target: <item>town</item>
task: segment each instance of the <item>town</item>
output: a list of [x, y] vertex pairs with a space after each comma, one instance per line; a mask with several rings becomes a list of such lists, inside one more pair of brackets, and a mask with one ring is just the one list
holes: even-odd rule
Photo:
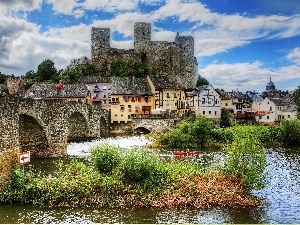
[[[254, 91], [241, 92], [237, 90], [227, 91], [215, 88], [207, 82], [199, 82], [200, 76], [197, 69], [198, 64], [194, 54], [194, 39], [190, 36], [180, 36], [178, 32], [174, 42], [158, 41], [151, 41], [151, 23], [136, 23], [134, 27], [134, 49], [116, 49], [110, 47], [110, 30], [106, 28], [91, 28], [91, 60], [84, 56], [78, 59], [73, 59], [67, 69], [71, 70], [79, 67], [83, 68], [91, 65], [96, 68], [106, 68], [110, 61], [121, 62], [133, 60], [145, 62], [155, 73], [138, 74], [138, 71], [133, 71], [129, 76], [115, 76], [111, 75], [99, 76], [85, 74], [77, 79], [75, 85], [61, 81], [57, 83], [41, 82], [36, 82], [26, 89], [28, 79], [21, 77], [8, 77], [7, 82], [8, 93], [18, 95], [23, 98], [36, 100], [57, 99], [80, 102], [98, 107], [106, 111], [111, 128], [123, 126], [128, 127], [134, 119], [152, 119], [150, 123], [163, 118], [176, 118], [180, 119], [188, 116], [201, 114], [207, 118], [221, 124], [221, 111], [226, 110], [232, 123], [244, 121], [261, 124], [275, 124], [285, 119], [295, 119], [297, 114], [296, 106], [292, 98], [292, 92], [277, 90], [270, 76], [270, 81], [266, 84], [266, 88], [260, 94]], [[145, 129], [149, 132], [147, 125]]]

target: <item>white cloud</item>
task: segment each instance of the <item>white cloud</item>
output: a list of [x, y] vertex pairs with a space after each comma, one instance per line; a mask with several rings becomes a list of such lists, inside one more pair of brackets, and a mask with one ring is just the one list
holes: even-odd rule
[[[227, 91], [236, 90], [237, 88], [242, 91], [252, 90], [259, 85], [269, 82], [268, 81], [271, 76], [273, 82], [280, 81], [289, 80], [295, 78], [299, 78], [300, 67], [295, 65], [291, 66], [283, 67], [277, 70], [273, 70], [269, 68], [262, 68], [262, 62], [255, 62], [253, 63], [237, 63], [233, 64], [221, 63], [219, 64], [215, 63], [211, 64], [204, 68], [199, 69], [199, 73], [209, 81], [216, 88], [221, 88]], [[257, 91], [263, 91], [262, 89]]]
[[104, 1], [86, 0], [83, 4], [82, 2], [82, 6], [84, 9], [95, 10], [103, 10], [108, 12], [121, 11], [128, 11], [136, 9], [137, 5], [137, 1], [127, 0], [116, 0]]
[[48, 3], [53, 5], [53, 10], [59, 13], [63, 13], [69, 15], [71, 15], [73, 12], [73, 10], [78, 4], [76, 0], [62, 0], [64, 1], [58, 0], [47, 0], [47, 4]]
[[0, 10], [2, 10], [4, 12], [9, 10], [16, 11], [22, 10], [25, 11], [29, 11], [40, 8], [40, 6], [42, 2], [42, 0], [26, 0], [22, 1], [18, 0], [1, 0], [0, 3]]
[[300, 47], [296, 47], [298, 48], [295, 48], [292, 52], [287, 55], [287, 58], [299, 66], [300, 66]]

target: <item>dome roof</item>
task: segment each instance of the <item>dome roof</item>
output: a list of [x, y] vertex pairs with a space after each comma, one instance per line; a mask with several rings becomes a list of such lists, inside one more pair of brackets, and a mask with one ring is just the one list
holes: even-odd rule
[[269, 87], [275, 87], [275, 84], [271, 81], [271, 77], [270, 76], [270, 81], [268, 82], [266, 86]]

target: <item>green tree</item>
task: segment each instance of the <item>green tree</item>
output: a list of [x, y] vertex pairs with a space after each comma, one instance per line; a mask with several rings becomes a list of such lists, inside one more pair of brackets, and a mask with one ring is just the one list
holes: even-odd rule
[[152, 69], [145, 63], [135, 59], [130, 59], [128, 60], [114, 60], [109, 64], [110, 72], [111, 76], [122, 77], [132, 76], [139, 77], [143, 77], [152, 73]]
[[264, 171], [267, 164], [266, 159], [266, 155], [263, 148], [258, 139], [255, 131], [252, 127], [240, 126], [235, 130], [234, 139], [231, 145], [226, 148], [226, 156], [227, 160], [225, 165], [225, 170], [229, 175], [233, 175], [241, 178], [245, 185], [249, 189], [259, 189], [263, 188], [265, 184], [264, 175]]
[[11, 76], [4, 74], [3, 75], [0, 71], [0, 84], [6, 84], [7, 79]]
[[44, 61], [40, 64], [39, 65], [37, 71], [37, 76], [40, 80], [41, 81], [49, 81], [54, 80], [52, 79], [56, 77], [57, 70], [54, 65], [56, 64], [51, 60], [49, 59], [45, 59], [47, 60], [42, 60]]
[[293, 93], [293, 98], [296, 104], [297, 114], [298, 119], [300, 119], [300, 86], [298, 86], [298, 87]]
[[196, 87], [204, 85], [208, 85], [209, 84], [208, 80], [203, 77], [200, 75], [198, 75], [197, 84], [196, 82]]
[[222, 108], [221, 111], [221, 119], [220, 126], [223, 127], [229, 127], [230, 125], [230, 119], [228, 111], [224, 108]]

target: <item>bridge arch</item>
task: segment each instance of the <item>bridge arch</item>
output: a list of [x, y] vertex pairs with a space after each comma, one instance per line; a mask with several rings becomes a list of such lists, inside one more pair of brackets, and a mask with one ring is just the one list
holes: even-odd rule
[[138, 126], [140, 127], [136, 127], [134, 130], [134, 133], [141, 133], [146, 134], [151, 133], [151, 130], [148, 128], [142, 126]]
[[23, 113], [19, 114], [19, 136], [20, 150], [23, 151], [30, 151], [33, 156], [40, 157], [47, 155], [47, 151], [49, 143], [48, 140], [47, 135], [48, 137], [47, 131], [45, 128], [45, 126], [42, 121], [38, 118], [34, 117], [34, 116]]
[[77, 138], [88, 137], [89, 131], [89, 126], [88, 121], [84, 114], [80, 112], [76, 111], [73, 111], [66, 119], [67, 133], [67, 137], [68, 139]]

